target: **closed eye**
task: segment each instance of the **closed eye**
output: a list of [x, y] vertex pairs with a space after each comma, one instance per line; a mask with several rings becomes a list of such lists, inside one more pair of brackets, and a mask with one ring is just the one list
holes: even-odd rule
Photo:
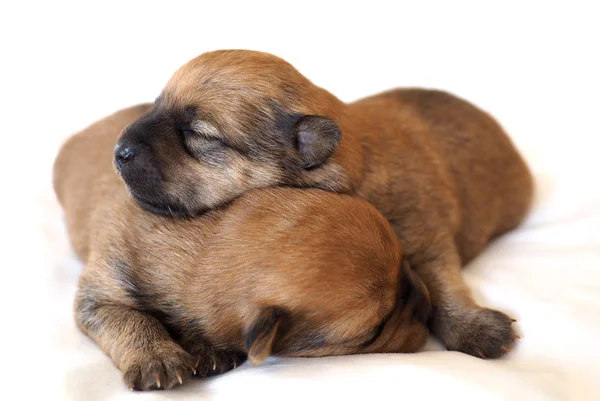
[[217, 137], [207, 136], [193, 130], [189, 129], [184, 129], [186, 130], [181, 130], [181, 134], [186, 141], [202, 142], [208, 144], [215, 145], [213, 144], [218, 144], [228, 146], [224, 139]]
[[193, 138], [197, 135], [195, 131], [191, 130], [180, 130], [181, 134], [185, 139], [189, 139]]
[[372, 336], [361, 344], [361, 347], [366, 347], [372, 344], [378, 339], [382, 332], [388, 320], [387, 316], [379, 325], [374, 328]]
[[366, 347], [372, 344], [378, 339], [386, 325], [391, 318], [394, 313], [395, 309], [392, 309], [386, 316], [372, 331], [372, 336], [361, 344], [362, 347]]

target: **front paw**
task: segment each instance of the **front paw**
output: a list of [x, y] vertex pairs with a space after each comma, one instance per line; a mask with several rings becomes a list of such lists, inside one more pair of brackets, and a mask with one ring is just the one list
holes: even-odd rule
[[198, 362], [196, 369], [196, 376], [201, 377], [209, 377], [219, 375], [231, 370], [241, 365], [246, 359], [246, 354], [235, 351], [228, 351], [218, 350], [208, 346], [204, 346], [202, 347], [197, 347], [192, 353]]
[[448, 349], [463, 352], [483, 359], [500, 357], [510, 352], [518, 337], [512, 326], [515, 320], [501, 312], [486, 308], [476, 308], [446, 317], [448, 321], [443, 325], [441, 336]]
[[126, 365], [123, 371], [123, 376], [125, 384], [131, 389], [138, 390], [146, 390], [169, 389], [177, 385], [180, 385], [187, 381], [194, 371], [196, 362], [194, 357], [182, 349], [175, 343], [167, 343], [150, 350], [146, 349], [134, 350], [130, 351], [124, 359]]

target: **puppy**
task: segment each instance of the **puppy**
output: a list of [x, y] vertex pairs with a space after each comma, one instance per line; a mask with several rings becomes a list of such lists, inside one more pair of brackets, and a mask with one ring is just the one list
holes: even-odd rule
[[376, 209], [365, 201], [316, 189], [275, 188], [249, 191], [226, 206], [214, 209], [194, 219], [174, 219], [145, 211], [132, 200], [112, 165], [113, 146], [124, 127], [150, 111], [150, 106], [139, 106], [120, 111], [92, 125], [67, 141], [57, 156], [54, 168], [54, 186], [59, 202], [65, 210], [67, 229], [76, 253], [86, 264], [80, 278], [75, 304], [75, 316], [78, 327], [100, 346], [122, 372], [126, 386], [140, 390], [170, 388], [187, 380], [191, 375], [206, 376], [224, 372], [238, 365], [247, 357], [256, 365], [269, 356], [315, 356], [386, 352], [414, 352], [422, 347], [428, 336], [426, 324], [431, 305], [427, 288], [402, 258], [402, 251], [390, 225]]
[[429, 289], [434, 307], [430, 328], [449, 348], [484, 358], [500, 357], [510, 349], [515, 339], [511, 318], [502, 313], [476, 305], [461, 275], [461, 267], [480, 253], [491, 239], [518, 226], [526, 215], [532, 198], [533, 182], [527, 166], [506, 134], [491, 116], [466, 101], [444, 92], [419, 89], [395, 89], [347, 104], [311, 82], [288, 63], [272, 55], [253, 51], [232, 50], [206, 53], [192, 60], [175, 72], [149, 112], [126, 129], [115, 148], [115, 163], [131, 194], [139, 205], [156, 214], [195, 215], [227, 203], [251, 189], [278, 186], [309, 187], [348, 194], [368, 200], [389, 220], [417, 274], [422, 278]]

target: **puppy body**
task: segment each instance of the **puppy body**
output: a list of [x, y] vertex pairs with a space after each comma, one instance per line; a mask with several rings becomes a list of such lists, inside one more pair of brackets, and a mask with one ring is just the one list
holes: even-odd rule
[[248, 355], [253, 362], [259, 362], [271, 354], [286, 356], [313, 356], [371, 352], [410, 352], [418, 350], [427, 339], [426, 321], [430, 307], [427, 289], [407, 265], [401, 263], [401, 250], [393, 231], [383, 216], [365, 201], [324, 191], [277, 188], [250, 191], [225, 207], [215, 209], [193, 219], [175, 219], [143, 211], [132, 199], [111, 165], [113, 144], [124, 127], [150, 111], [147, 105], [123, 110], [96, 123], [67, 141], [57, 157], [54, 169], [54, 186], [59, 200], [65, 211], [69, 234], [76, 252], [86, 265], [80, 279], [75, 308], [77, 325], [104, 350], [123, 373], [126, 384], [135, 389], [169, 388], [186, 380], [195, 371], [200, 377], [223, 372], [239, 364]]
[[450, 348], [481, 357], [498, 357], [510, 349], [513, 339], [510, 319], [501, 313], [477, 306], [462, 279], [459, 268], [477, 256], [494, 237], [518, 226], [526, 214], [532, 198], [532, 178], [524, 162], [503, 130], [489, 115], [463, 100], [444, 92], [416, 89], [392, 90], [348, 105], [348, 113], [355, 116], [354, 130], [360, 138], [366, 160], [365, 174], [355, 193], [369, 200], [389, 219], [417, 271], [429, 287], [435, 308], [430, 327]]
[[[420, 89], [393, 90], [347, 104], [311, 82], [285, 61], [269, 54], [245, 51], [219, 51], [204, 54], [186, 64], [174, 74], [150, 112], [126, 129], [119, 141], [116, 154], [117, 165], [134, 198], [147, 209], [163, 214], [169, 208], [185, 215], [212, 208], [230, 200], [251, 189], [278, 185], [320, 188], [364, 198], [377, 207], [391, 223], [411, 262], [430, 290], [435, 309], [430, 323], [433, 331], [451, 349], [483, 357], [498, 357], [508, 351], [514, 342], [512, 320], [504, 314], [476, 305], [462, 278], [460, 268], [481, 252], [491, 239], [517, 226], [526, 215], [532, 196], [532, 178], [526, 165], [505, 132], [491, 116], [466, 101], [444, 92]], [[134, 148], [136, 157], [126, 163], [120, 154]], [[152, 170], [151, 178], [141, 179], [138, 173], [142, 169]]]
[[435, 227], [445, 227], [453, 239], [463, 263], [467, 263], [483, 249], [490, 239], [518, 226], [528, 210], [532, 194], [532, 179], [527, 167], [507, 136], [491, 117], [474, 106], [452, 95], [439, 91], [415, 89], [398, 89], [355, 102], [348, 105], [348, 114], [355, 116], [354, 132], [360, 140], [366, 160], [363, 178], [356, 189], [356, 194], [366, 198], [391, 220], [396, 230], [413, 254], [424, 248], [416, 242], [436, 242], [435, 237], [439, 235]]

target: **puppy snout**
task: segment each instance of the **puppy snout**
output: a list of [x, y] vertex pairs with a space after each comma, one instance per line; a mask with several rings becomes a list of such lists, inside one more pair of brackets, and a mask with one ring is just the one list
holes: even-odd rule
[[115, 162], [117, 167], [121, 168], [131, 160], [135, 157], [136, 153], [133, 147], [121, 144], [118, 144], [115, 148], [114, 152]]

